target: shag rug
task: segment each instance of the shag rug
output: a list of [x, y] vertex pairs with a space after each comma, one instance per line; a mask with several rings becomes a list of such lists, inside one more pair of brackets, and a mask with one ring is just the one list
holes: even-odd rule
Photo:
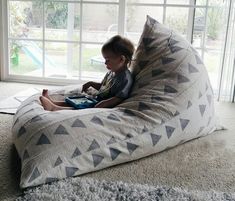
[[38, 187], [27, 190], [24, 195], [16, 199], [16, 201], [101, 201], [145, 201], [149, 200], [164, 201], [178, 201], [176, 200], [185, 201], [235, 201], [235, 194], [212, 191], [188, 191], [184, 189], [168, 187], [156, 186], [152, 186], [136, 184], [126, 183], [120, 182], [100, 181], [89, 178], [84, 178], [76, 177], [62, 180], [61, 181], [43, 185]]

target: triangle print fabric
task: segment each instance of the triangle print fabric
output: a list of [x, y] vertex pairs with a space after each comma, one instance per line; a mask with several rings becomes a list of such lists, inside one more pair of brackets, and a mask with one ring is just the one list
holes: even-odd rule
[[[135, 60], [132, 64], [132, 70], [135, 80], [130, 97], [117, 107], [110, 109], [105, 108], [101, 109], [92, 108], [81, 110], [64, 110], [53, 112], [44, 111], [40, 104], [38, 95], [33, 96], [26, 100], [19, 108], [14, 118], [12, 129], [14, 142], [22, 162], [21, 187], [24, 188], [58, 180], [67, 177], [75, 176], [134, 160], [159, 152], [187, 141], [213, 132], [216, 128], [214, 110], [213, 95], [205, 66], [197, 53], [187, 41], [170, 29], [159, 23], [151, 17], [148, 17], [135, 54]], [[62, 88], [59, 92], [69, 93]], [[79, 91], [75, 87], [72, 91]]]

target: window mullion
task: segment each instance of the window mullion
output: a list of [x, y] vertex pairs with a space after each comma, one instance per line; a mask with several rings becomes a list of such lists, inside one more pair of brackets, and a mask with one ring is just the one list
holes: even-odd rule
[[78, 79], [81, 80], [81, 75], [82, 71], [81, 73], [82, 63], [82, 44], [83, 40], [82, 38], [83, 30], [82, 32], [83, 28], [83, 0], [81, 0], [80, 3], [80, 34], [79, 49], [79, 66], [78, 75]]
[[[191, 6], [190, 6], [189, 10], [188, 19], [187, 34], [187, 38], [190, 43], [194, 42], [193, 41], [193, 32], [194, 26], [195, 12], [196, 0], [190, 0], [190, 4]], [[194, 6], [192, 7], [191, 7], [192, 5]]]
[[208, 0], [206, 2], [205, 17], [205, 27], [202, 37], [201, 55], [201, 56], [204, 61], [205, 46], [206, 39], [207, 25], [207, 21], [208, 15], [207, 17], [208, 11]]
[[166, 16], [166, 4], [167, 4], [166, 0], [164, 0], [163, 11], [163, 19], [162, 20], [163, 24], [165, 24]]
[[118, 34], [120, 35], [124, 35], [125, 31], [126, 23], [126, 0], [120, 0], [119, 2], [119, 6], [118, 21]]
[[9, 67], [8, 69], [9, 63], [9, 48], [8, 43], [9, 45], [8, 35], [9, 31], [8, 18], [8, 1], [6, 0], [5, 1], [1, 1], [0, 6], [1, 4], [0, 10], [1, 8], [1, 14], [0, 18], [2, 25], [2, 30], [1, 35], [2, 33], [1, 37], [0, 35], [2, 42], [0, 42], [0, 46], [2, 54], [1, 57], [0, 65], [1, 69], [0, 76], [1, 76], [1, 80], [4, 80], [8, 75], [9, 77]]

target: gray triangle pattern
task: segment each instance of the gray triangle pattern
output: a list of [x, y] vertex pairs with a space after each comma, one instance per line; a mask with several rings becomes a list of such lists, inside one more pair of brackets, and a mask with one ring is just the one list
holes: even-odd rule
[[174, 127], [169, 126], [165, 126], [166, 131], [168, 139], [171, 137], [175, 129]]
[[60, 124], [57, 128], [54, 133], [56, 135], [68, 135], [69, 134], [66, 129], [65, 127]]
[[151, 133], [151, 135], [150, 133], [153, 145], [154, 146], [159, 142], [162, 136], [155, 134]]
[[28, 158], [29, 158], [29, 154], [27, 150], [25, 150], [23, 156], [23, 160], [24, 160]]
[[151, 108], [146, 104], [142, 102], [139, 102], [138, 110], [140, 111], [147, 110], [151, 110]]
[[153, 38], [143, 38], [143, 43], [145, 48], [149, 46], [155, 39]]
[[100, 148], [100, 146], [95, 139], [94, 139], [91, 144], [87, 151], [90, 151], [95, 149]]
[[71, 127], [77, 127], [86, 128], [85, 124], [80, 120], [78, 119], [76, 119], [73, 123]]
[[204, 113], [206, 108], [206, 105], [199, 105], [199, 109], [201, 114], [202, 117]]
[[118, 117], [113, 114], [110, 114], [107, 118], [111, 120], [118, 121], [120, 121], [120, 119], [116, 118]]
[[161, 123], [159, 124], [163, 125], [165, 122], [165, 120], [161, 119]]
[[102, 121], [99, 117], [95, 116], [91, 119], [91, 122], [99, 125], [104, 126], [103, 122]]
[[168, 85], [165, 85], [164, 90], [165, 94], [168, 93], [177, 93], [178, 91], [174, 88]]
[[175, 116], [179, 115], [180, 114], [177, 110], [174, 115]]
[[142, 133], [148, 132], [148, 129], [145, 125], [143, 129], [142, 128]]
[[116, 159], [121, 152], [120, 150], [113, 148], [108, 148], [110, 149], [110, 153], [112, 160], [112, 161]]
[[76, 147], [75, 151], [73, 153], [72, 158], [74, 158], [80, 155], [81, 155], [81, 154], [80, 150]]
[[136, 116], [135, 113], [128, 109], [125, 109], [124, 111], [124, 115], [129, 116]]
[[52, 143], [50, 141], [45, 134], [42, 134], [39, 139], [36, 145], [50, 144]]
[[22, 126], [19, 130], [18, 134], [17, 135], [18, 138], [27, 132], [26, 131], [26, 130], [24, 126]]
[[180, 42], [174, 39], [170, 38], [169, 42], [171, 46], [175, 45], [176, 44]]
[[191, 101], [188, 101], [187, 109], [191, 107], [192, 105]]
[[173, 58], [162, 57], [161, 61], [162, 59], [162, 64], [165, 65], [173, 62], [174, 61], [176, 60]]
[[132, 134], [128, 133], [126, 136], [125, 140], [128, 139], [132, 138], [134, 136]]
[[157, 76], [158, 76], [164, 73], [166, 71], [159, 69], [153, 69], [152, 72], [152, 77]]
[[109, 145], [117, 142], [116, 141], [116, 140], [114, 136], [113, 135], [107, 143], [107, 145]]
[[28, 182], [30, 183], [41, 175], [37, 167], [33, 170], [33, 172]]
[[34, 117], [30, 120], [31, 123], [36, 122], [42, 120], [42, 118], [38, 115]]
[[197, 68], [191, 64], [189, 62], [188, 69], [190, 74], [193, 73], [198, 73], [199, 72]]
[[63, 162], [60, 157], [58, 157], [54, 165], [54, 167], [58, 166], [59, 165]]
[[178, 74], [177, 79], [178, 83], [180, 84], [183, 83], [191, 81], [186, 77], [182, 75]]
[[93, 161], [94, 167], [95, 167], [101, 163], [101, 161], [105, 158], [103, 156], [96, 154], [92, 154]]
[[187, 126], [190, 120], [186, 119], [180, 119], [180, 122], [181, 126], [183, 132], [184, 130]]
[[65, 172], [67, 177], [70, 177], [74, 175], [79, 169], [76, 167], [65, 167]]
[[131, 155], [139, 146], [135, 144], [127, 142], [127, 148], [130, 154]]

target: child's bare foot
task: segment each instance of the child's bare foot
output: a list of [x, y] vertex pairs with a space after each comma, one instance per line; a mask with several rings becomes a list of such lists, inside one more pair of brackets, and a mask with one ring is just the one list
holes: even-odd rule
[[52, 111], [58, 110], [57, 106], [50, 101], [47, 97], [41, 96], [40, 95], [40, 100], [42, 105], [45, 110]]
[[49, 99], [50, 100], [49, 94], [48, 93], [48, 89], [43, 89], [42, 93], [42, 97], [43, 96]]

